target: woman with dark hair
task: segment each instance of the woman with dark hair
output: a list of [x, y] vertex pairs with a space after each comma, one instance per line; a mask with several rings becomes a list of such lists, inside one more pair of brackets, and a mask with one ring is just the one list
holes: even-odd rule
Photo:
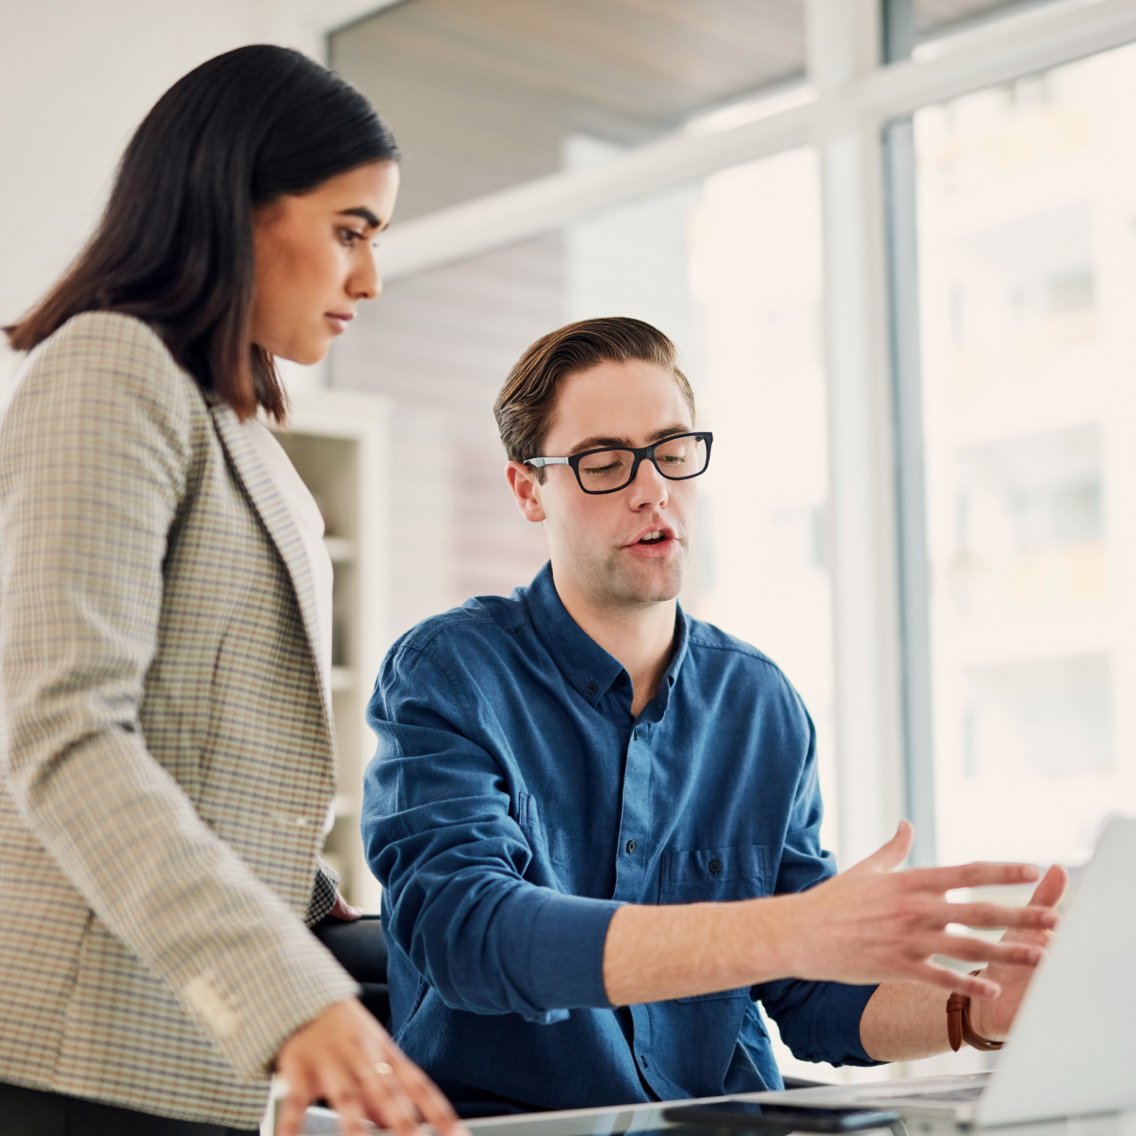
[[452, 1129], [453, 1110], [355, 999], [356, 985], [306, 928], [330, 913], [351, 917], [318, 853], [335, 774], [329, 700], [330, 572], [318, 510], [261, 418], [283, 419], [287, 404], [273, 357], [313, 363], [380, 287], [372, 241], [390, 219], [399, 183], [396, 143], [364, 98], [331, 72], [289, 49], [253, 45], [214, 58], [184, 77], [161, 98], [128, 144], [100, 227], [63, 279], [7, 334], [14, 348], [31, 351], [0, 426], [0, 1030], [0, 1128], [26, 1136], [53, 1134], [212, 1134], [257, 1129], [273, 1069], [289, 1084], [277, 1131], [297, 1133], [307, 1103], [323, 1097], [343, 1115], [343, 1132], [362, 1132], [365, 1117], [407, 1133], [421, 1120]]

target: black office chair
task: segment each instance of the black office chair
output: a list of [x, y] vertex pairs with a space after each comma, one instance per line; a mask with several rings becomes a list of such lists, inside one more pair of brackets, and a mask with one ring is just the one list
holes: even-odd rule
[[354, 921], [343, 921], [328, 917], [312, 928], [315, 934], [362, 987], [360, 999], [365, 1007], [388, 1029], [390, 1024], [390, 1002], [387, 975], [387, 950], [379, 915], [365, 915]]

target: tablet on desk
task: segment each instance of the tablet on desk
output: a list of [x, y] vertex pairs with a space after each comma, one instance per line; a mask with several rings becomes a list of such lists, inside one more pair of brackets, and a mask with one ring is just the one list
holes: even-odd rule
[[[680, 1136], [691, 1129], [664, 1121], [659, 1104], [609, 1109], [574, 1110], [559, 1112], [512, 1115], [492, 1118], [469, 1119], [463, 1122], [472, 1136]], [[314, 1105], [307, 1110], [302, 1136], [342, 1136], [336, 1113]], [[699, 1125], [700, 1136], [708, 1136], [706, 1128]], [[424, 1133], [433, 1134], [433, 1128], [424, 1128]], [[384, 1131], [375, 1126], [375, 1133]]]

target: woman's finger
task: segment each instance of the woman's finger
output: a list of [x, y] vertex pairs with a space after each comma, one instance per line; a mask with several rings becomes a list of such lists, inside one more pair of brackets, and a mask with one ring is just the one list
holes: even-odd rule
[[406, 1093], [422, 1120], [450, 1136], [456, 1136], [466, 1133], [450, 1103], [424, 1072], [397, 1050], [392, 1050], [387, 1058], [393, 1066]]
[[277, 1107], [276, 1131], [278, 1136], [300, 1136], [307, 1107], [313, 1098], [302, 1075], [283, 1076], [279, 1079], [285, 1091]]

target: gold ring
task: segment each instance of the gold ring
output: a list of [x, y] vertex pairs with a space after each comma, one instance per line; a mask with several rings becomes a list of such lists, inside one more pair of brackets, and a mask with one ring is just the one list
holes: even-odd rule
[[392, 1075], [394, 1071], [392, 1066], [386, 1062], [378, 1062], [373, 1065], [373, 1069], [379, 1076], [388, 1076]]

